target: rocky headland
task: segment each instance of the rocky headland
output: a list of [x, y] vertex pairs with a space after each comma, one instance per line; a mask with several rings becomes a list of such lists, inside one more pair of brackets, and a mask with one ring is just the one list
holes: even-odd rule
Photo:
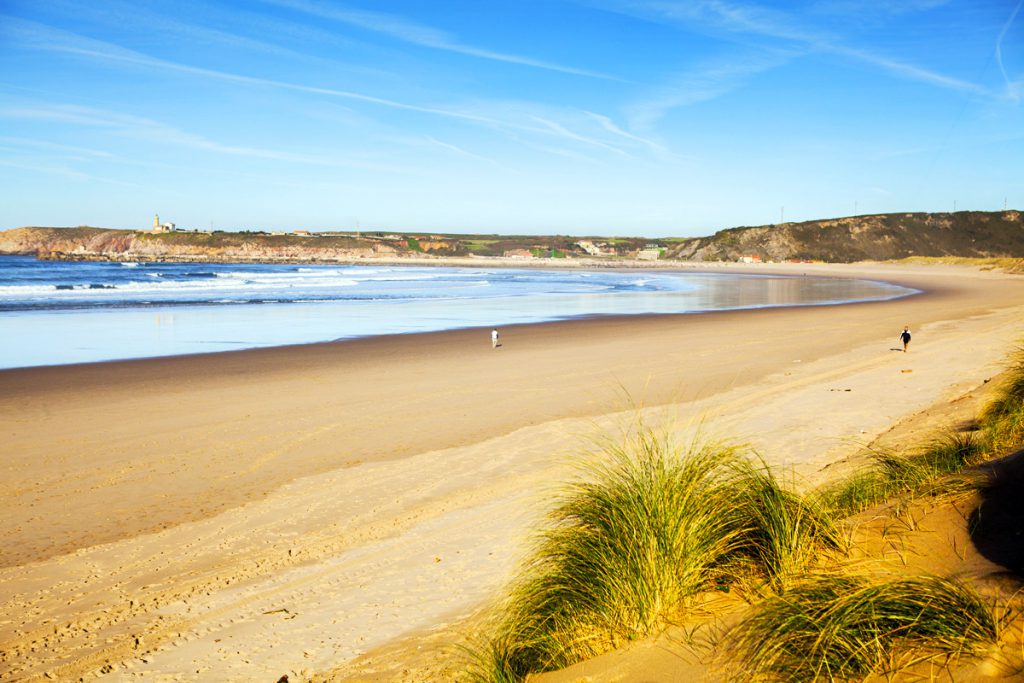
[[608, 238], [596, 237], [468, 235], [370, 232], [364, 233], [295, 231], [291, 233], [121, 230], [89, 227], [24, 227], [0, 232], [0, 254], [21, 254], [56, 260], [349, 263], [366, 260], [423, 259], [481, 257], [513, 259], [517, 262], [574, 259], [614, 263], [627, 259], [698, 262], [745, 261], [751, 262], [816, 261], [836, 263], [890, 260], [917, 257], [1024, 258], [1024, 221], [1019, 210], [997, 212], [909, 213], [870, 215], [763, 226], [730, 228], [699, 238]]

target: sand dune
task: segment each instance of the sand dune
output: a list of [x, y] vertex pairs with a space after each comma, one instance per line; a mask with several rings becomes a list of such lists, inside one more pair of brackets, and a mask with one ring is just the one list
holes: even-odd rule
[[[680, 429], [750, 441], [765, 458], [812, 483], [835, 475], [854, 448], [918, 411], [961, 395], [996, 372], [1005, 352], [1024, 335], [1024, 279], [966, 268], [885, 266], [778, 267], [785, 272], [867, 277], [913, 285], [927, 293], [893, 302], [698, 315], [601, 319], [504, 329], [502, 348], [491, 350], [487, 331], [473, 330], [203, 356], [0, 372], [0, 433], [4, 434], [5, 495], [0, 505], [0, 679], [87, 675], [106, 669], [116, 680], [274, 680], [286, 672], [299, 681], [411, 632], [453, 622], [485, 601], [509, 575], [554, 483], [564, 480], [593, 435], [613, 432], [642, 412], [649, 421], [673, 421]], [[916, 333], [909, 354], [892, 351], [904, 323]]]

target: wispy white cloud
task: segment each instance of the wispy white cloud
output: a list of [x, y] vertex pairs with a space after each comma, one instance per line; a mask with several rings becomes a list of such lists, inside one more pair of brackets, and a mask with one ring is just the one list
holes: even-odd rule
[[80, 182], [99, 182], [126, 187], [137, 187], [137, 184], [131, 182], [99, 176], [83, 172], [61, 164], [44, 163], [7, 158], [0, 158], [0, 166], [14, 168], [24, 171], [28, 171], [45, 175], [57, 176], [69, 180]]
[[496, 120], [489, 120], [470, 113], [413, 104], [351, 91], [306, 85], [188, 65], [161, 59], [103, 41], [96, 40], [34, 22], [11, 17], [4, 17], [8, 40], [35, 49], [72, 54], [110, 61], [205, 77], [223, 81], [333, 97], [357, 101], [394, 109], [404, 110], [487, 124], [501, 124]]
[[828, 45], [827, 51], [874, 66], [879, 67], [894, 75], [948, 89], [981, 94], [989, 92], [986, 88], [980, 85], [948, 76], [904, 62], [887, 58], [869, 51], [845, 47], [838, 45]]
[[589, 111], [585, 111], [586, 115], [597, 122], [605, 130], [615, 135], [648, 147], [653, 150], [660, 153], [667, 152], [667, 148], [663, 145], [647, 138], [639, 136], [624, 130], [616, 124], [609, 117]]
[[105, 0], [101, 3], [86, 3], [75, 0], [47, 0], [48, 9], [66, 16], [75, 17], [79, 25], [84, 22], [116, 27], [121, 30], [144, 32], [155, 39], [187, 44], [220, 45], [231, 49], [265, 53], [278, 56], [296, 57], [301, 55], [293, 50], [236, 33], [202, 25], [193, 20], [195, 6], [188, 6], [185, 12], [180, 2], [174, 4], [174, 16], [156, 13], [146, 8], [144, 3], [135, 2], [129, 3], [122, 0]]
[[[11, 18], [7, 26], [9, 39], [25, 47], [80, 56], [112, 62], [217, 80], [241, 85], [275, 89], [359, 102], [390, 109], [420, 113], [463, 122], [510, 133], [524, 133], [567, 140], [586, 146], [598, 147], [617, 155], [628, 155], [621, 145], [573, 130], [568, 123], [537, 112], [545, 109], [534, 104], [514, 108], [496, 102], [484, 108], [471, 106], [449, 107], [422, 105], [345, 90], [295, 83], [184, 64], [154, 57], [110, 43], [89, 38], [34, 22]], [[618, 140], [630, 139], [635, 142], [641, 139], [609, 124], [611, 119], [587, 112], [586, 117], [599, 122], [601, 130], [614, 133]], [[87, 123], [90, 114], [65, 109], [60, 111], [36, 112], [38, 116], [62, 117], [68, 123]], [[257, 156], [250, 150], [224, 148], [221, 152]], [[488, 109], [492, 113], [480, 113]]]
[[627, 152], [603, 141], [588, 137], [573, 131], [558, 123], [539, 116], [532, 116], [531, 118], [545, 128], [558, 137], [590, 146], [601, 148], [623, 156], [629, 156]]
[[494, 51], [462, 43], [444, 31], [410, 21], [399, 16], [373, 11], [354, 9], [335, 4], [328, 4], [306, 0], [262, 0], [265, 2], [321, 18], [357, 27], [361, 29], [385, 35], [406, 43], [492, 61], [501, 62], [579, 76], [608, 80], [622, 80], [614, 76], [585, 69], [540, 60], [525, 56]]
[[631, 130], [644, 131], [652, 130], [660, 119], [672, 110], [715, 99], [740, 88], [760, 73], [776, 68], [790, 59], [790, 55], [782, 53], [773, 53], [722, 60], [700, 64], [688, 71], [680, 74], [626, 108]]
[[1023, 80], [1018, 80], [1014, 81], [1008, 75], [1002, 59], [1002, 45], [1007, 33], [1014, 22], [1021, 8], [1024, 4], [1024, 0], [1019, 0], [1017, 4], [1014, 8], [1009, 18], [1002, 28], [998, 36], [995, 46], [995, 55], [998, 66], [1006, 84], [1007, 95], [1016, 103], [1020, 100]]
[[241, 145], [227, 144], [148, 118], [75, 105], [58, 104], [30, 107], [0, 107], [0, 118], [46, 121], [83, 126], [106, 128], [120, 136], [149, 141], [169, 146], [185, 148], [225, 155], [326, 167], [364, 168], [394, 172], [408, 170], [403, 167], [379, 164], [363, 163], [346, 158], [307, 154]]
[[712, 31], [753, 34], [790, 41], [805, 42], [814, 40], [819, 34], [803, 27], [785, 12], [752, 4], [741, 4], [715, 0], [594, 0], [596, 5], [612, 11], [657, 22], [698, 27]]
[[388, 140], [399, 145], [421, 148], [437, 149], [461, 158], [484, 162], [491, 165], [501, 167], [497, 161], [491, 158], [469, 151], [458, 145], [440, 140], [431, 135], [414, 137], [393, 137]]
[[949, 4], [952, 0], [889, 0], [885, 3], [872, 3], [873, 6], [891, 13], [911, 13], [925, 11], [929, 11]]
[[[407, 165], [389, 164], [357, 161], [349, 155], [341, 157], [304, 154], [287, 151], [224, 143], [148, 118], [76, 105], [48, 104], [49, 105], [0, 107], [0, 119], [20, 119], [108, 129], [118, 136], [179, 148], [184, 148], [230, 156], [325, 167], [366, 169], [391, 173], [418, 173], [417, 169]], [[407, 146], [428, 147], [511, 171], [497, 160], [471, 152], [459, 146], [428, 135], [416, 138], [390, 138], [390, 142]], [[519, 131], [549, 133], [542, 136], [574, 142], [624, 155], [624, 151], [602, 142], [577, 133], [553, 121], [537, 117], [537, 122], [544, 127], [535, 129], [523, 127]], [[518, 137], [519, 143], [541, 152], [589, 164], [598, 163], [593, 158], [575, 151], [529, 140]], [[83, 148], [43, 143], [39, 146], [60, 150], [89, 152]], [[39, 171], [48, 168], [53, 172], [62, 167], [39, 166]], [[70, 177], [79, 172], [67, 168], [66, 174]]]
[[757, 36], [785, 42], [806, 51], [832, 54], [871, 65], [899, 78], [913, 80], [944, 88], [980, 94], [991, 94], [985, 87], [882, 54], [869, 48], [846, 46], [842, 36], [816, 27], [806, 26], [794, 14], [750, 3], [728, 2], [724, 0], [645, 0], [623, 4], [622, 0], [599, 0], [601, 5], [627, 14], [636, 15], [665, 23], [704, 27], [729, 34]]
[[[182, 0], [166, 6], [170, 13], [159, 13], [143, 7], [145, 3], [107, 0], [102, 3], [84, 3], [79, 0], [47, 0], [48, 9], [76, 18], [76, 24], [89, 23], [149, 36], [155, 41], [187, 50], [194, 46], [206, 49], [211, 46], [256, 56], [264, 55], [334, 68], [344, 68], [347, 73], [358, 73], [375, 79], [390, 78], [394, 75], [380, 68], [329, 59], [313, 54], [307, 49], [311, 43], [364, 50], [368, 47], [361, 42], [346, 39], [338, 34], [276, 18], [273, 22], [262, 16], [232, 7], [229, 14], [213, 6]], [[232, 30], [225, 30], [217, 26], [229, 26]]]
[[881, 2], [874, 0], [820, 0], [811, 5], [809, 11], [814, 14], [845, 17], [863, 17], [868, 14], [876, 14], [887, 19], [897, 16], [929, 11], [949, 4], [952, 0], [888, 0]]
[[548, 144], [535, 142], [535, 141], [523, 139], [518, 142], [528, 148], [542, 153], [546, 155], [567, 159], [574, 162], [597, 167], [606, 165], [603, 161], [575, 150], [562, 147], [558, 147]]
[[820, 35], [801, 26], [788, 13], [751, 4], [740, 4], [727, 2], [723, 0], [707, 0], [696, 4], [706, 16], [711, 16], [719, 25], [728, 30], [758, 34], [769, 37], [800, 42], [812, 42], [818, 39]]
[[29, 148], [94, 158], [111, 159], [117, 158], [111, 153], [106, 151], [70, 145], [61, 144], [48, 141], [20, 137], [0, 136], [0, 144], [10, 145], [17, 148]]

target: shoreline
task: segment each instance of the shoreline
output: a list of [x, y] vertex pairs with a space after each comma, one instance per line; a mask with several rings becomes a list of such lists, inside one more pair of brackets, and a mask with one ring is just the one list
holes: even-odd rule
[[[868, 438], [917, 410], [981, 383], [1021, 334], [1024, 279], [963, 268], [861, 267], [824, 269], [840, 278], [856, 272], [919, 285], [926, 293], [882, 302], [691, 315], [574, 321], [504, 328], [503, 348], [493, 351], [479, 329], [185, 357], [13, 370], [0, 373], [0, 424], [10, 443], [1, 535], [0, 609], [17, 617], [0, 627], [0, 640], [13, 644], [0, 673], [87, 672], [104, 658], [125, 663], [121, 676], [168, 674], [198, 661], [218, 681], [332, 669], [348, 658], [480, 604], [511, 570], [549, 487], [565, 475], [568, 455], [579, 452], [581, 436], [612, 432], [625, 416], [678, 414], [734, 438], [748, 439], [772, 461], [813, 480], [835, 476], [835, 465], [850, 453], [850, 438]], [[915, 333], [910, 354], [891, 353], [898, 331], [909, 321]], [[151, 640], [138, 652], [125, 637], [142, 629]], [[300, 615], [292, 622], [262, 616], [282, 608]], [[249, 663], [221, 649], [230, 636]], [[45, 646], [31, 652], [32, 638]]]
[[[0, 367], [0, 382], [5, 373], [31, 372], [51, 368], [68, 369], [93, 366], [99, 369], [109, 366], [181, 359], [185, 361], [200, 361], [205, 358], [261, 352], [276, 352], [288, 354], [295, 352], [310, 351], [316, 347], [332, 346], [357, 343], [376, 344], [386, 339], [469, 333], [478, 333], [482, 330], [489, 331], [494, 325], [475, 325], [424, 331], [379, 334], [288, 344], [261, 346], [227, 350], [135, 357], [115, 358], [103, 360], [8, 367]], [[924, 296], [934, 292], [917, 290], [881, 299], [866, 299], [821, 303], [786, 304], [742, 307], [714, 310], [673, 313], [605, 314], [589, 314], [535, 322], [502, 324], [498, 326], [503, 330], [512, 329], [538, 328], [556, 325], [585, 325], [594, 322], [610, 322], [623, 323], [647, 319], [678, 320], [693, 316], [714, 316], [807, 308], [828, 308], [859, 305], [868, 305]]]
[[[585, 378], [570, 370], [576, 338], [617, 346], [621, 358], [629, 358], [636, 349], [625, 340], [646, 335], [659, 347], [678, 334], [696, 334], [703, 344], [733, 335], [740, 324], [753, 339], [761, 326], [805, 317], [810, 328], [819, 320], [870, 310], [882, 314], [907, 304], [935, 307], [953, 295], [954, 288], [944, 282], [927, 282], [905, 277], [898, 284], [920, 290], [919, 294], [879, 301], [670, 314], [609, 316], [504, 326], [501, 354], [545, 354], [550, 372], [568, 375], [567, 387], [585, 388], [582, 402], [574, 389], [549, 391], [545, 380], [489, 365], [491, 351], [480, 328], [369, 337], [335, 341], [199, 354], [3, 369], [0, 378], [0, 430], [9, 420], [27, 425], [32, 419], [17, 402], [26, 399], [53, 402], [46, 407], [51, 426], [44, 432], [57, 435], [129, 431], [127, 444], [116, 450], [115, 461], [151, 446], [145, 434], [123, 424], [119, 414], [133, 414], [162, 432], [186, 429], [204, 434], [238, 418], [232, 403], [250, 401], [250, 392], [273, 386], [271, 393], [288, 405], [277, 410], [272, 406], [249, 406], [259, 416], [245, 415], [249, 425], [287, 420], [304, 425], [312, 421], [307, 412], [325, 413], [325, 406], [313, 407], [300, 394], [325, 371], [339, 390], [370, 394], [367, 398], [350, 401], [324, 396], [341, 413], [358, 410], [358, 417], [333, 421], [329, 431], [354, 432], [366, 423], [390, 425], [405, 420], [416, 426], [417, 442], [365, 436], [344, 455], [323, 457], [326, 439], [314, 439], [314, 448], [302, 448], [302, 467], [274, 467], [269, 480], [253, 475], [240, 488], [218, 487], [219, 497], [202, 511], [189, 510], [179, 517], [153, 509], [96, 537], [92, 527], [87, 541], [60, 540], [34, 560], [162, 528], [183, 521], [195, 521], [262, 496], [297, 477], [373, 460], [396, 460], [415, 453], [465, 445], [554, 419], [594, 416], [614, 411], [626, 399], [652, 406], [691, 401], [767, 375], [777, 369], [777, 360], [745, 362], [742, 379], [730, 358], [703, 369], [699, 388], [680, 387], [676, 378], [661, 374], [661, 358], [633, 363], [632, 373], [589, 363]], [[493, 373], [493, 385], [483, 390], [484, 407], [473, 392], [464, 390], [447, 414], [460, 413], [458, 423], [442, 434], [430, 428], [431, 383], [412, 382], [400, 391], [421, 397], [413, 402], [425, 411], [410, 417], [400, 404], [398, 377], [386, 377], [388, 390], [373, 392], [380, 364], [390, 364], [417, 377], [440, 372], [454, 379], [468, 370], [462, 363], [468, 352], [479, 371]], [[820, 332], [820, 344], [800, 351], [802, 359], [816, 359], [832, 348], [871, 338], [873, 329]], [[11, 444], [18, 457], [29, 452], [40, 458], [60, 449], [59, 440], [14, 433]], [[494, 414], [485, 405], [505, 401], [499, 386], [526, 382], [520, 392], [544, 397], [535, 402], [517, 403], [515, 412]], [[184, 436], [176, 435], [174, 446], [154, 449], [156, 462], [190, 446]], [[98, 457], [110, 445], [106, 438], [86, 438], [87, 460]], [[203, 416], [189, 415], [190, 407], [178, 398], [189, 395], [204, 399]], [[295, 434], [278, 433], [271, 449], [294, 449]], [[0, 545], [0, 567], [10, 565], [17, 553]], [[0, 504], [18, 519], [21, 506], [12, 500]], [[148, 408], [138, 409], [133, 392], [149, 395]], [[686, 347], [671, 348], [669, 355], [684, 363]], [[796, 344], [802, 335], [778, 330]], [[244, 443], [244, 430], [226, 429]], [[196, 491], [186, 483], [181, 499]], [[902, 325], [897, 315], [888, 326]], [[53, 418], [65, 415], [59, 426]]]
[[[364, 302], [337, 300], [275, 302], [267, 306], [233, 305], [223, 308], [211, 301], [134, 304], [61, 308], [50, 311], [37, 309], [12, 309], [5, 329], [16, 339], [19, 323], [27, 326], [21, 331], [38, 344], [11, 349], [12, 355], [23, 354], [21, 364], [0, 368], [0, 372], [35, 368], [228, 353], [258, 349], [309, 346], [383, 337], [479, 329], [496, 324], [500, 327], [582, 322], [587, 320], [705, 314], [710, 312], [871, 303], [921, 294], [920, 289], [872, 278], [832, 273], [829, 269], [812, 275], [814, 286], [785, 283], [810, 276], [802, 266], [732, 266], [719, 264], [700, 269], [667, 267], [643, 269], [641, 263], [635, 268], [614, 269], [618, 273], [678, 273], [681, 277], [772, 278], [771, 289], [746, 295], [742, 286], [734, 299], [717, 294], [721, 286], [709, 282], [706, 298], [660, 299], [655, 305], [640, 299], [637, 313], [633, 313], [629, 292], [614, 306], [598, 301], [583, 307], [590, 312], [559, 316], [537, 299], [522, 316], [478, 300], [476, 314], [463, 312], [461, 326], [449, 327], [455, 320], [445, 311], [428, 313], [424, 319], [413, 315], [406, 325], [387, 324], [379, 313], [370, 313], [360, 326], [301, 323], [310, 320], [345, 320], [348, 305]], [[71, 345], [61, 358], [49, 348], [46, 335], [61, 334], [57, 316], [64, 316], [85, 331], [80, 349]], [[181, 328], [173, 338], [168, 332], [157, 335], [151, 322], [154, 316], [180, 317]], [[199, 331], [206, 325], [222, 326], [238, 336], [203, 338]], [[101, 331], [124, 325], [124, 336], [132, 341], [123, 343]], [[821, 292], [825, 280], [849, 281], [830, 295]], [[268, 330], [285, 329], [298, 319], [304, 333], [282, 335]], [[356, 317], [367, 314], [359, 307], [351, 309]], [[823, 296], [836, 296], [833, 301], [812, 301]], [[267, 332], [251, 332], [262, 323]], [[454, 265], [449, 267], [454, 272], [466, 266]], [[540, 266], [524, 270], [551, 270]], [[791, 303], [773, 303], [780, 298]], [[207, 346], [212, 350], [195, 350]]]

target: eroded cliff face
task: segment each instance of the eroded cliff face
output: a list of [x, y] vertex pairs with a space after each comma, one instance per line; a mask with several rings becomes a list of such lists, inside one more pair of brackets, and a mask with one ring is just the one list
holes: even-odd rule
[[[871, 215], [766, 226], [731, 228], [706, 237], [675, 241], [663, 258], [693, 261], [734, 261], [753, 256], [766, 261], [811, 260], [834, 262], [901, 259], [909, 256], [1024, 257], [1024, 222], [1019, 211], [996, 212], [914, 213]], [[29, 227], [0, 232], [0, 254], [33, 254], [41, 258], [79, 260], [233, 262], [311, 262], [336, 263], [384, 257], [420, 257], [426, 255], [456, 255], [468, 252], [458, 241], [400, 236], [377, 236], [333, 234], [315, 236], [271, 235], [263, 233], [195, 232], [158, 233], [92, 228], [43, 228]], [[477, 255], [500, 255], [514, 249], [553, 251], [552, 238], [488, 236], [493, 252], [473, 252]], [[588, 257], [582, 249], [573, 250], [573, 240], [567, 237], [558, 249], [573, 257]], [[638, 246], [615, 255], [636, 257]], [[644, 239], [632, 240], [643, 246]]]
[[1019, 211], [996, 212], [916, 213], [871, 215], [768, 226], [734, 228], [720, 231], [712, 236], [685, 241], [670, 251], [670, 257], [698, 261], [731, 261], [753, 256], [772, 261], [801, 259], [841, 262], [899, 259], [911, 256], [1024, 257], [1024, 222]]
[[118, 231], [95, 228], [48, 228], [26, 227], [0, 232], [0, 253], [11, 254], [44, 254], [52, 252], [77, 253], [98, 253], [124, 251], [130, 247], [132, 232]]
[[238, 233], [153, 233], [92, 228], [35, 228], [29, 227], [0, 232], [0, 253], [34, 255], [43, 259], [137, 261], [256, 262], [343, 262], [383, 255], [395, 255], [399, 251], [386, 244], [349, 237], [300, 237], [292, 235], [254, 235]]

